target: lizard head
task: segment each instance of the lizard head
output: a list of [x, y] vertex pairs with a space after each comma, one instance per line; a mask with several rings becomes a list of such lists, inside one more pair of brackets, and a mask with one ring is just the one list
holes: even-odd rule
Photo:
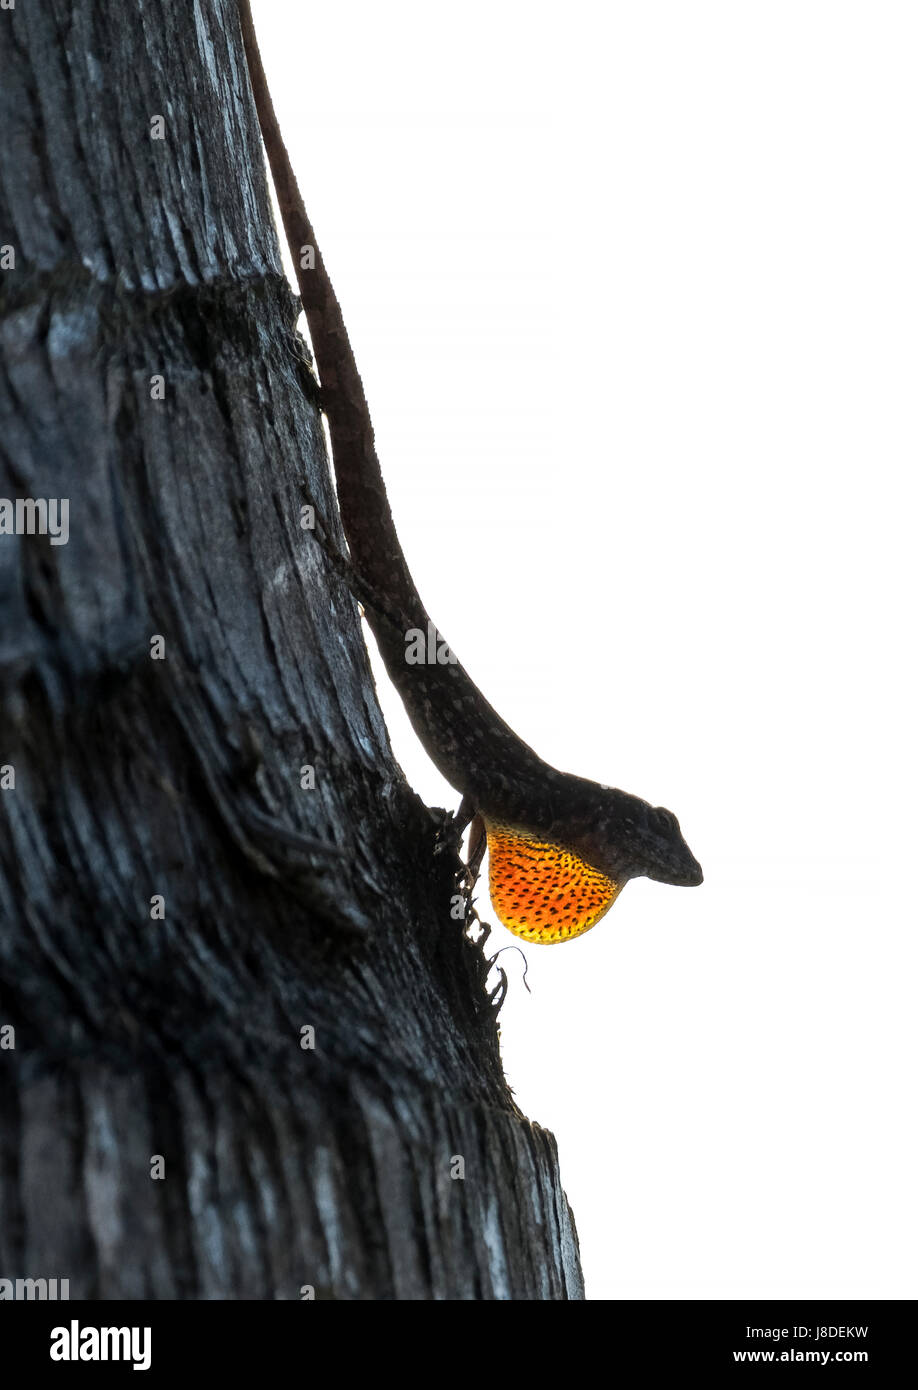
[[652, 880], [676, 886], [699, 886], [703, 881], [702, 870], [682, 835], [677, 817], [666, 808], [647, 805], [640, 838], [644, 875]]
[[618, 882], [643, 875], [655, 881], [675, 886], [698, 886], [703, 880], [702, 870], [683, 837], [676, 816], [666, 808], [653, 806], [641, 799], [612, 788], [604, 787], [596, 819], [588, 834], [590, 859]]
[[587, 931], [605, 915], [629, 879], [641, 876], [672, 885], [690, 886], [702, 883], [702, 871], [683, 838], [674, 814], [619, 790], [580, 782], [576, 810], [553, 821], [549, 829], [515, 824], [485, 816], [490, 856], [489, 885], [492, 902], [501, 921], [512, 932], [532, 942], [547, 944], [566, 941]]

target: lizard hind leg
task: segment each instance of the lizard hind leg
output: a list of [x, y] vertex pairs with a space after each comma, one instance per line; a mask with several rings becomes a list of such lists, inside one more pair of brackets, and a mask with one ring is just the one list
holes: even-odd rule
[[568, 849], [525, 831], [499, 822], [486, 821], [489, 856], [489, 884], [492, 903], [499, 919], [514, 934], [537, 944], [557, 944], [581, 935], [597, 923], [613, 904], [622, 887]]
[[485, 820], [480, 813], [476, 813], [470, 824], [467, 856], [467, 879], [470, 889], [473, 889], [477, 881], [488, 842]]

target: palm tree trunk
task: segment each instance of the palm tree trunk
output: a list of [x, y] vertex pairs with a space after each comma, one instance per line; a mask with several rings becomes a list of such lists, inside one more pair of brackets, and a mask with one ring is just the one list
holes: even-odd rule
[[486, 957], [454, 917], [456, 859], [439, 817], [420, 804], [395, 764], [378, 707], [355, 604], [323, 548], [323, 536], [341, 543], [315, 388], [293, 331], [296, 306], [282, 273], [235, 9], [230, 0], [120, 4], [112, 0], [46, 0], [1, 13], [0, 129], [0, 492], [5, 499], [68, 499], [69, 536], [0, 534], [0, 795], [0, 1275], [69, 1278], [71, 1298], [440, 1298], [582, 1298], [574, 1222], [561, 1188], [554, 1139], [516, 1109], [502, 1076]]

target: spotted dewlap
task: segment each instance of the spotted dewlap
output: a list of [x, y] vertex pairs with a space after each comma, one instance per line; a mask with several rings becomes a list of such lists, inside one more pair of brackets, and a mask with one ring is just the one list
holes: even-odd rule
[[519, 829], [486, 819], [490, 868], [489, 877], [490, 896], [499, 919], [513, 933], [533, 943], [552, 944], [566, 941], [587, 931], [603, 917], [618, 896], [621, 886], [571, 851]]

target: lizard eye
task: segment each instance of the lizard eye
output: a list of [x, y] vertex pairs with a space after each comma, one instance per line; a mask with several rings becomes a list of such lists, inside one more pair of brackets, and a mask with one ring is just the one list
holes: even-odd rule
[[671, 834], [678, 831], [679, 827], [677, 819], [673, 813], [662, 807], [652, 808], [649, 818], [652, 826], [660, 834]]

